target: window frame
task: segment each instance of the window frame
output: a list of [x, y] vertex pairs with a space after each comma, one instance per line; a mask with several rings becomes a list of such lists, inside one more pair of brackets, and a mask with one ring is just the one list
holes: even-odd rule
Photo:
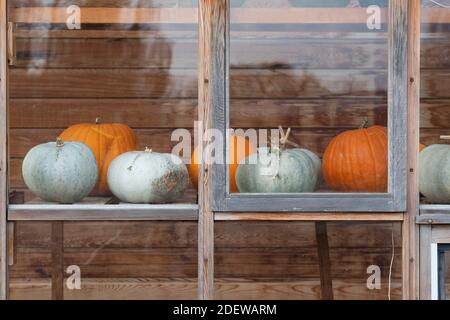
[[[306, 193], [284, 194], [234, 194], [229, 192], [229, 169], [227, 165], [211, 163], [212, 177], [212, 210], [219, 212], [399, 212], [406, 211], [407, 191], [407, 104], [408, 72], [407, 33], [407, 6], [408, 0], [389, 1], [388, 16], [388, 50], [389, 54], [388, 75], [388, 193]], [[225, 163], [229, 156], [229, 138], [226, 133], [229, 125], [230, 100], [229, 96], [230, 42], [230, 0], [218, 0], [224, 2], [226, 9], [220, 19], [225, 25], [221, 28], [217, 28], [219, 34], [212, 35], [212, 45], [215, 49], [212, 66], [214, 77], [210, 80], [214, 89], [212, 93], [212, 112], [211, 116], [212, 128], [220, 131], [226, 142], [221, 153], [223, 158], [217, 162]]]

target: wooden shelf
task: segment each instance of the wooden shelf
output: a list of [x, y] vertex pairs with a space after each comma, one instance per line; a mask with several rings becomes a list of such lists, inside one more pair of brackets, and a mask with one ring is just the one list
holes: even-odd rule
[[420, 207], [420, 215], [416, 217], [416, 224], [425, 224], [429, 225], [440, 224], [450, 224], [450, 205], [444, 204], [440, 205], [430, 204], [421, 204]]
[[404, 217], [403, 213], [215, 213], [215, 220], [218, 221], [363, 221], [367, 222], [372, 221], [403, 221]]
[[450, 213], [450, 204], [421, 204], [420, 207], [420, 213], [423, 214], [433, 214]]
[[[368, 16], [365, 8], [240, 8], [231, 10], [231, 23], [239, 23], [290, 24], [366, 24]], [[146, 24], [150, 23], [159, 24], [198, 24], [197, 8], [104, 8], [86, 7], [81, 9], [81, 24]], [[65, 7], [23, 7], [12, 10], [11, 21], [17, 23], [66, 23], [68, 16]], [[444, 14], [441, 8], [427, 8], [422, 10], [422, 23], [450, 23], [450, 14]], [[387, 8], [382, 11], [381, 23], [387, 23]]]
[[134, 221], [169, 220], [188, 221], [197, 220], [198, 216], [198, 205], [186, 203], [164, 204], [159, 205], [147, 204], [110, 203], [110, 198], [100, 198], [90, 197], [80, 203], [68, 205], [64, 205], [44, 202], [38, 200], [23, 204], [10, 204], [8, 207], [8, 221], [102, 221], [106, 220], [111, 221]]

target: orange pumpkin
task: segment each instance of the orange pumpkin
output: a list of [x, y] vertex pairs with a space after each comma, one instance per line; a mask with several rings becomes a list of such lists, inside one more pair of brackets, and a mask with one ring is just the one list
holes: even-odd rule
[[333, 139], [328, 146], [324, 154], [323, 161], [323, 172], [326, 183], [334, 190], [346, 192], [387, 192], [388, 154], [388, 145], [387, 128], [379, 126], [373, 126], [373, 127], [347, 131], [342, 133]]
[[65, 141], [77, 141], [85, 143], [93, 152], [97, 160], [99, 173], [98, 176], [98, 181], [92, 193], [95, 195], [111, 195], [107, 183], [107, 174], [110, 163], [119, 155], [126, 152], [139, 149], [137, 137], [131, 128], [124, 124], [120, 124], [116, 123], [112, 124], [100, 123], [100, 119], [96, 119], [96, 123], [85, 123], [73, 125], [64, 131], [59, 137]]
[[419, 152], [420, 152], [427, 147], [426, 146], [425, 144], [420, 144], [419, 147]]
[[[238, 166], [240, 162], [250, 155], [256, 152], [256, 150], [247, 138], [233, 135], [230, 139], [230, 150], [233, 152], [230, 152], [230, 162], [229, 166], [230, 174], [230, 192], [237, 192], [237, 187], [235, 179], [235, 174]], [[199, 165], [198, 156], [198, 152], [197, 147], [192, 154], [191, 163], [189, 170], [190, 176], [195, 188], [198, 188], [198, 171]], [[240, 150], [237, 149], [240, 148]]]

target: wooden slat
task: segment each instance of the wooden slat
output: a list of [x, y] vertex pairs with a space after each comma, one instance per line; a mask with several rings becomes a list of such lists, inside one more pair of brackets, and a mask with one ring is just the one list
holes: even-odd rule
[[7, 299], [7, 280], [7, 209], [6, 211], [8, 191], [7, 188], [7, 165], [8, 161], [7, 154], [7, 104], [8, 98], [7, 81], [8, 77], [7, 70], [7, 41], [6, 37], [7, 33], [7, 7], [6, 0], [0, 0], [0, 131], [1, 129], [0, 138], [0, 300]]
[[409, 0], [408, 3], [408, 107], [408, 138], [407, 142], [408, 146], [408, 197], [407, 212], [403, 226], [403, 257], [402, 261], [403, 271], [402, 275], [403, 279], [403, 299], [418, 299], [418, 295], [419, 279], [417, 270], [419, 266], [419, 237], [416, 237], [419, 231], [414, 218], [419, 215], [419, 198], [420, 198], [418, 174], [419, 167], [420, 121], [420, 59], [421, 55], [420, 42], [420, 22], [421, 0]]
[[218, 221], [403, 221], [404, 217], [402, 213], [395, 214], [391, 213], [314, 213], [215, 213], [215, 220]]
[[[31, 148], [39, 144], [54, 141], [61, 133], [64, 129], [11, 129], [10, 134], [11, 147], [10, 156], [12, 158], [10, 163], [11, 167], [10, 174], [11, 187], [17, 188], [20, 186], [24, 186], [21, 175], [21, 162], [18, 158], [23, 158]], [[180, 141], [171, 141], [171, 135], [174, 129], [137, 129], [133, 131], [138, 135], [138, 140], [142, 148], [147, 146], [156, 152], [161, 152], [170, 153], [175, 145]], [[326, 143], [325, 139], [332, 136], [334, 131], [327, 134], [323, 133], [320, 135], [312, 135], [305, 141], [311, 144], [316, 143], [321, 146]], [[307, 132], [300, 132], [297, 136], [302, 137], [305, 135], [310, 136]]]
[[52, 222], [52, 231], [51, 235], [52, 243], [51, 247], [52, 267], [52, 300], [64, 300], [64, 223], [61, 221]]
[[[11, 76], [11, 89], [12, 98], [162, 98], [197, 98], [196, 70], [184, 70], [128, 69], [34, 69], [27, 70], [18, 69], [12, 69]], [[231, 98], [236, 99], [276, 98], [281, 99], [308, 98], [334, 98], [338, 96], [368, 98], [386, 98], [387, 86], [387, 73], [383, 71], [337, 70], [273, 70], [241, 70], [233, 69], [231, 76]], [[427, 70], [422, 71], [421, 98], [450, 99], [446, 81], [450, 76], [450, 70]]]
[[431, 210], [427, 209], [429, 210], [422, 211], [420, 215], [416, 217], [416, 222], [417, 224], [426, 225], [446, 225], [450, 224], [450, 215], [449, 213], [444, 211], [440, 211], [440, 213], [429, 213], [434, 211], [435, 210]]
[[431, 300], [431, 254], [432, 232], [432, 226], [420, 226], [420, 286], [419, 284], [420, 298], [422, 300]]
[[332, 275], [329, 249], [327, 227], [326, 222], [315, 222], [316, 232], [317, 246], [319, 261], [320, 278], [321, 288], [321, 296], [322, 300], [333, 300], [334, 298], [333, 292]]
[[407, 134], [408, 130], [408, 64], [404, 62], [408, 60], [408, 0], [389, 1], [389, 82], [388, 99], [389, 103], [388, 124], [388, 137], [389, 141], [388, 168], [389, 172], [388, 179], [388, 190], [393, 193], [393, 201], [398, 210], [403, 211], [407, 210], [407, 171], [408, 159], [407, 154], [408, 150], [406, 142], [408, 138]]
[[8, 258], [8, 265], [9, 267], [14, 265], [16, 261], [16, 227], [15, 222], [8, 222], [7, 227], [8, 250], [7, 254]]
[[[143, 278], [153, 277], [162, 278], [195, 277], [197, 273], [197, 256], [195, 247], [185, 248], [169, 248], [161, 249], [155, 248], [111, 249], [105, 245], [97, 248], [64, 248], [64, 266], [77, 265], [81, 268], [83, 278], [97, 277], [102, 278], [130, 277]], [[320, 261], [317, 254], [317, 248], [223, 248], [216, 250], [216, 277], [243, 277], [268, 278], [277, 277], [287, 279], [320, 278]], [[330, 250], [330, 264], [329, 277], [335, 279], [367, 279], [367, 267], [372, 264], [379, 265], [384, 275], [390, 266], [391, 248], [372, 249], [358, 248], [336, 248]], [[43, 278], [50, 277], [52, 273], [52, 256], [50, 248], [43, 249], [33, 248], [17, 248], [17, 263], [10, 270], [10, 278], [14, 279], [27, 278]], [[393, 279], [401, 279], [401, 254], [396, 254], [395, 259], [396, 265], [393, 271]]]
[[[101, 8], [81, 7], [81, 24], [108, 24], [112, 23], [121, 24], [144, 24], [148, 23], [157, 24], [197, 24], [197, 8], [102, 8]], [[20, 8], [16, 8], [12, 10], [11, 21], [18, 23], [66, 23], [69, 16], [65, 7], [24, 7]]]
[[[11, 99], [10, 124], [12, 128], [65, 128], [74, 123], [89, 122], [99, 116], [106, 122], [125, 122], [133, 128], [192, 128], [197, 114], [197, 99], [37, 99]], [[275, 128], [274, 123], [293, 128], [354, 128], [359, 126], [364, 118], [367, 118], [370, 124], [386, 125], [387, 119], [387, 101], [383, 98], [377, 99], [360, 98], [331, 99], [234, 99], [231, 104], [230, 115], [232, 128]], [[448, 107], [450, 99], [422, 99], [420, 113], [421, 129], [428, 129], [447, 128], [450, 120], [450, 112]], [[152, 117], [142, 117], [148, 113], [152, 113]]]
[[133, 128], [193, 128], [197, 113], [197, 99], [191, 99], [75, 99], [11, 99], [10, 106], [10, 124], [12, 128], [65, 128], [76, 123], [95, 123], [95, 118], [100, 117], [103, 123], [125, 123]]
[[217, 178], [212, 176], [211, 156], [210, 152], [203, 152], [211, 140], [211, 129], [213, 129], [212, 115], [214, 111], [214, 107], [217, 102], [217, 90], [223, 76], [224, 48], [224, 40], [226, 20], [227, 0], [199, 0], [199, 62], [198, 92], [199, 102], [198, 110], [200, 125], [200, 135], [198, 144], [202, 153], [206, 155], [199, 167], [199, 208], [198, 231], [198, 297], [202, 300], [214, 300], [214, 215], [212, 211], [212, 203], [214, 196], [212, 190], [212, 179]]
[[[11, 69], [11, 98], [174, 98], [197, 98], [197, 70], [191, 70], [125, 69]], [[274, 70], [232, 69], [230, 81], [230, 94], [233, 99], [255, 98], [278, 98], [282, 99], [303, 98], [334, 98], [338, 96], [373, 98], [377, 97], [386, 98], [387, 88], [387, 73], [382, 70], [317, 70], [288, 70], [282, 69]], [[421, 93], [422, 98], [450, 98], [446, 81], [450, 76], [450, 70], [423, 70], [422, 75], [422, 82]]]
[[84, 204], [62, 205], [54, 204], [27, 204], [23, 205], [10, 205], [8, 209], [8, 219], [12, 221], [18, 221], [22, 220], [29, 221], [81, 221], [94, 221], [117, 220], [123, 220], [127, 221], [134, 220], [140, 221], [157, 220], [171, 220], [184, 221], [197, 219], [197, 210], [198, 206], [194, 204], [178, 204], [156, 205], [144, 205], [122, 204], [113, 205], [101, 204], [98, 205]]
[[[253, 8], [249, 9], [231, 9], [231, 21], [234, 23], [240, 23], [289, 24], [293, 23], [300, 24], [337, 24], [341, 23], [350, 24], [354, 23], [365, 24], [368, 16], [365, 8], [300, 8]], [[83, 7], [81, 13], [81, 23], [85, 24], [94, 23], [98, 24], [119, 23], [170, 23], [182, 24], [186, 23], [190, 24], [197, 23], [197, 10], [192, 8], [96, 8]], [[65, 8], [51, 7], [22, 7], [14, 9], [11, 19], [17, 23], [66, 23], [68, 15]], [[385, 24], [387, 16], [387, 10], [382, 9], [382, 22]], [[427, 20], [436, 18], [430, 14], [426, 16]]]
[[[66, 247], [75, 248], [93, 248], [101, 246], [108, 239], [114, 239], [108, 242], [108, 248], [124, 249], [129, 248], [176, 248], [195, 247], [197, 243], [197, 225], [194, 221], [180, 222], [159, 221], [145, 222], [130, 221], [132, 222], [104, 221], [100, 222], [81, 222], [65, 223], [65, 241]], [[232, 248], [237, 250], [241, 248], [273, 248], [275, 253], [279, 248], [315, 247], [315, 228], [313, 222], [300, 222], [292, 221], [283, 223], [268, 221], [247, 222], [246, 221], [215, 222], [215, 248]], [[331, 248], [366, 248], [371, 251], [381, 248], [391, 248], [392, 223], [332, 222], [328, 222], [329, 244]], [[48, 248], [50, 244], [50, 222], [43, 222], [17, 221], [17, 238], [16, 247], [21, 248]], [[401, 226], [397, 222], [394, 226], [395, 243], [401, 244]]]
[[[81, 299], [85, 300], [98, 299], [117, 300], [128, 299], [140, 299], [144, 300], [153, 299], [162, 300], [173, 299], [194, 300], [197, 289], [196, 279], [137, 279], [123, 278], [121, 279], [84, 279], [82, 290], [67, 290], [64, 295], [68, 299]], [[223, 279], [216, 279], [216, 297], [220, 300], [247, 300], [288, 299], [315, 300], [319, 298], [318, 294], [320, 286], [318, 279], [297, 280], [286, 282], [281, 280], [273, 279], [265, 281], [261, 279]], [[335, 282], [336, 299], [342, 300], [346, 299], [353, 300], [385, 300], [387, 296], [387, 282], [381, 282], [382, 290], [368, 290], [360, 280], [339, 280]], [[11, 299], [50, 299], [50, 283], [45, 279], [28, 281], [27, 279], [13, 279], [11, 285]], [[393, 299], [401, 299], [401, 284], [398, 280], [393, 285]]]
[[[155, 34], [148, 34], [148, 38], [122, 38], [116, 39], [104, 38], [88, 39], [80, 37], [73, 39], [25, 38], [18, 38], [15, 43], [17, 48], [15, 67], [26, 68], [173, 68], [193, 68], [197, 59], [197, 39], [166, 39]], [[279, 40], [275, 39], [263, 40], [236, 40], [231, 42], [231, 68], [249, 69], [276, 68], [282, 66], [301, 69], [360, 69], [387, 69], [387, 38], [384, 40], [361, 40], [357, 42], [353, 40], [328, 40], [323, 41], [295, 39]], [[429, 59], [441, 66], [445, 61], [436, 61], [438, 53], [432, 46]], [[97, 31], [98, 37], [102, 32]]]
[[8, 0], [11, 2], [11, 6], [15, 8], [26, 7], [67, 7], [71, 5], [77, 5], [81, 7], [94, 7], [98, 8], [105, 7], [119, 8], [126, 7], [149, 8], [169, 8], [192, 7], [196, 7], [196, 0], [153, 0], [149, 1], [145, 0], [55, 0]]
[[112, 98], [160, 98], [164, 97], [197, 98], [197, 72], [193, 70], [186, 70], [132, 69], [51, 69], [35, 70], [11, 69], [11, 98], [17, 98]]

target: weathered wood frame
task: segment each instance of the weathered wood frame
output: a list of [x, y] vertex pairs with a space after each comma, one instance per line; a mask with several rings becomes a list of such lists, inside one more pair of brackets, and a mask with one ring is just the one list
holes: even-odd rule
[[7, 153], [7, 81], [8, 74], [7, 63], [7, 0], [0, 0], [0, 131], [1, 129], [0, 136], [0, 300], [7, 299], [7, 239], [7, 194], [8, 190], [7, 181], [7, 166], [8, 162]]
[[217, 18], [226, 25], [216, 29], [217, 34], [213, 34], [211, 38], [217, 59], [214, 66], [214, 78], [209, 80], [213, 83], [214, 90], [212, 100], [213, 110], [211, 110], [212, 128], [217, 129], [227, 141], [221, 153], [223, 158], [215, 160], [221, 163], [211, 165], [213, 185], [212, 202], [213, 211], [228, 212], [246, 212], [251, 211], [266, 212], [406, 212], [407, 188], [407, 86], [408, 82], [407, 57], [407, 6], [408, 0], [401, 0], [389, 1], [389, 31], [388, 96], [389, 166], [388, 193], [315, 193], [293, 194], [235, 194], [229, 192], [229, 167], [224, 165], [229, 156], [229, 138], [226, 133], [229, 126], [229, 63], [230, 49], [229, 40], [230, 36], [229, 27], [229, 0], [219, 0], [223, 12]]

